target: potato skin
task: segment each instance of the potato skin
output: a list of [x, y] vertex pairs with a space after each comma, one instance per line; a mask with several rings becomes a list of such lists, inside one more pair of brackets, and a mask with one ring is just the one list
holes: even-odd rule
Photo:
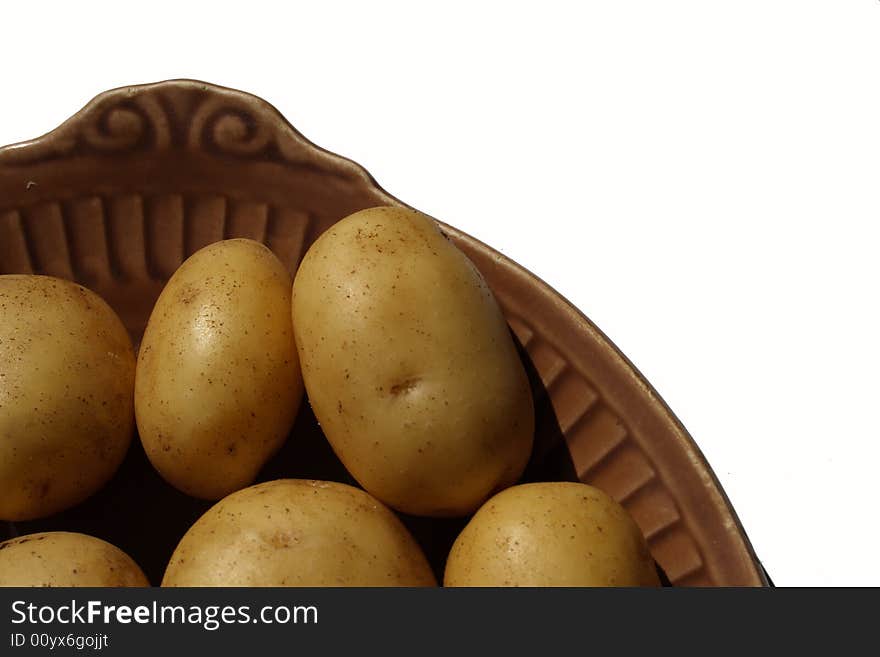
[[386, 207], [360, 211], [331, 226], [308, 250], [296, 275], [293, 290], [293, 315], [304, 380], [310, 403], [331, 445], [352, 475], [369, 493], [398, 510], [422, 516], [461, 516], [473, 511], [493, 492], [514, 483], [525, 468], [533, 444], [534, 414], [530, 388], [508, 327], [492, 293], [473, 264], [440, 231], [435, 221], [415, 211]]
[[253, 482], [260, 468], [284, 444], [304, 394], [290, 315], [291, 277], [277, 257], [265, 246], [252, 240], [234, 239], [210, 244], [189, 257], [168, 281], [151, 314], [139, 351], [135, 387], [135, 410], [140, 437], [148, 457], [165, 480], [186, 494], [205, 499], [218, 499]]
[[150, 585], [140, 567], [124, 552], [113, 545], [95, 537], [83, 534], [64, 532], [44, 532], [13, 538], [0, 544], [0, 587], [146, 587]]
[[164, 587], [195, 586], [310, 586], [321, 587], [356, 586], [435, 586], [436, 581], [424, 554], [398, 518], [388, 509], [364, 491], [344, 484], [322, 481], [287, 479], [257, 484], [228, 496], [209, 509], [187, 532], [172, 555], [162, 583]]
[[444, 586], [454, 587], [469, 586], [526, 586], [539, 587], [562, 586], [582, 587], [605, 586], [660, 586], [657, 570], [641, 531], [623, 507], [599, 489], [584, 484], [563, 482], [525, 484], [511, 487], [491, 498], [474, 516], [456, 540], [448, 558], [444, 575]]
[[74, 506], [100, 489], [118, 469], [130, 444], [134, 426], [133, 391], [135, 360], [130, 338], [118, 316], [98, 295], [73, 282], [46, 276], [24, 275], [0, 275], [0, 520], [19, 521], [44, 517]]

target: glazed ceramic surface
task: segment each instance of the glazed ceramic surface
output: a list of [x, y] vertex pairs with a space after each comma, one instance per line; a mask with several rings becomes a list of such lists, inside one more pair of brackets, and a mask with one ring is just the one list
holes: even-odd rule
[[[308, 244], [337, 220], [367, 206], [404, 204], [383, 190], [360, 165], [316, 147], [296, 131], [272, 106], [251, 95], [199, 82], [182, 80], [113, 90], [100, 95], [58, 129], [41, 138], [0, 150], [0, 273], [40, 273], [75, 280], [97, 292], [115, 308], [137, 343], [164, 283], [187, 256], [208, 243], [226, 238], [247, 237], [266, 243], [294, 272]], [[648, 382], [588, 319], [535, 276], [458, 229], [442, 224], [444, 230], [481, 270], [502, 305], [531, 377], [537, 412], [537, 441], [526, 479], [579, 479], [605, 489], [631, 512], [646, 536], [654, 556], [673, 585], [766, 585], [766, 579], [730, 503], [693, 440]], [[59, 528], [86, 531], [116, 543], [141, 563], [155, 584], [177, 540], [207, 506], [171, 490], [151, 470], [135, 440], [130, 456], [108, 488], [77, 508], [53, 518], [8, 527], [11, 534]], [[289, 442], [260, 477], [301, 476], [351, 481], [323, 440], [306, 403]], [[429, 523], [419, 518], [406, 519], [438, 568], [461, 522]], [[539, 225], [518, 229], [542, 231]]]

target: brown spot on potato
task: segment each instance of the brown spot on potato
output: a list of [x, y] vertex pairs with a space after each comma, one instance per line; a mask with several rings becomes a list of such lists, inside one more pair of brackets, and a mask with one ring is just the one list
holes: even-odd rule
[[190, 284], [182, 286], [178, 293], [178, 297], [181, 303], [188, 305], [194, 302], [198, 297], [201, 291], [195, 285]]
[[389, 389], [389, 394], [396, 396], [407, 394], [414, 391], [417, 387], [420, 381], [419, 377], [413, 377], [393, 385]]
[[271, 535], [269, 542], [270, 545], [275, 548], [290, 548], [292, 543], [299, 542], [299, 537], [289, 532], [278, 531]]

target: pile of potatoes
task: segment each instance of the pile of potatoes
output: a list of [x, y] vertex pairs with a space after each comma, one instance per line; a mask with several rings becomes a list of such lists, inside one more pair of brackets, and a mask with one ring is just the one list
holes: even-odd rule
[[[603, 492], [585, 484], [561, 482], [518, 484], [531, 454], [535, 422], [529, 382], [498, 304], [477, 269], [424, 214], [383, 206], [358, 212], [334, 224], [307, 251], [293, 281], [283, 263], [264, 245], [241, 238], [214, 243], [191, 255], [168, 281], [151, 314], [136, 357], [123, 323], [101, 298], [78, 284], [43, 276], [0, 276], [0, 520], [15, 521], [43, 518], [77, 505], [104, 486], [121, 464], [136, 429], [151, 464], [170, 485], [191, 496], [217, 502], [182, 536], [165, 570], [162, 586], [434, 586], [438, 583], [423, 551], [395, 512], [432, 518], [471, 517], [447, 556], [444, 586], [657, 586], [658, 574], [641, 532], [626, 511]], [[111, 544], [83, 534], [45, 531], [0, 543], [0, 585], [147, 586], [147, 578], [132, 559]], [[326, 481], [283, 479], [254, 484], [260, 470], [287, 440], [298, 440], [292, 426], [305, 395], [334, 452], [361, 487]]]

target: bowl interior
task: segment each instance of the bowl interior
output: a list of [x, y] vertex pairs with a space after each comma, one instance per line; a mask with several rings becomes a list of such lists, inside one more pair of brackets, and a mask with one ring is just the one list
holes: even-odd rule
[[[293, 272], [310, 243], [334, 222], [359, 209], [379, 205], [404, 205], [379, 187], [361, 166], [312, 145], [264, 101], [243, 93], [193, 81], [174, 81], [105, 92], [50, 135], [0, 150], [0, 273], [40, 273], [75, 280], [97, 292], [117, 311], [137, 344], [164, 283], [186, 257], [208, 243], [231, 237], [248, 237], [266, 243]], [[486, 246], [450, 226], [441, 226], [483, 273], [504, 310], [531, 379], [537, 414], [536, 444], [526, 480], [570, 479], [596, 484], [625, 505], [645, 533], [655, 558], [674, 585], [760, 585], [767, 584], [746, 536], [715, 477], [691, 438], [652, 388], [604, 335], [585, 317], [538, 279]], [[61, 529], [91, 533], [119, 545], [139, 562], [156, 584], [178, 539], [210, 504], [180, 494], [157, 477], [136, 440], [121, 470], [106, 488], [80, 506], [51, 518], [7, 527], [15, 533]], [[303, 405], [290, 441], [262, 471], [260, 478], [301, 477], [353, 482], [324, 439], [307, 404]], [[432, 521], [405, 517], [438, 571], [464, 520]]]

